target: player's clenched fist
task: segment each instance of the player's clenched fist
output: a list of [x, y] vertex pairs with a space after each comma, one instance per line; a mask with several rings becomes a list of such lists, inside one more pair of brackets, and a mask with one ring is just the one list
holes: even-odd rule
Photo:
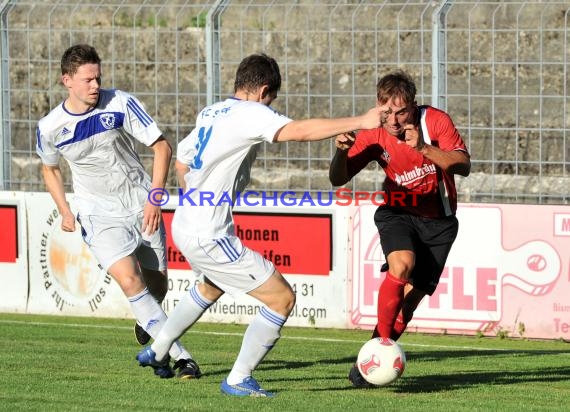
[[61, 229], [66, 232], [71, 232], [75, 231], [75, 216], [70, 211], [62, 213], [62, 216]]
[[347, 132], [349, 133], [344, 133], [336, 136], [335, 141], [335, 146], [340, 150], [347, 150], [354, 144], [355, 138], [355, 133], [353, 132]]
[[407, 145], [419, 151], [426, 145], [424, 141], [418, 124], [408, 124], [404, 126], [404, 139]]

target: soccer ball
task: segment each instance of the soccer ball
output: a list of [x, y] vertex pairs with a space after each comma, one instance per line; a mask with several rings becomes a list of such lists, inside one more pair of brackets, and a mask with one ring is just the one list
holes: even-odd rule
[[357, 359], [357, 366], [361, 374], [367, 382], [377, 386], [382, 386], [390, 384], [397, 379], [403, 374], [406, 363], [406, 358], [405, 353], [397, 342], [390, 339], [378, 337], [367, 341], [360, 349]]

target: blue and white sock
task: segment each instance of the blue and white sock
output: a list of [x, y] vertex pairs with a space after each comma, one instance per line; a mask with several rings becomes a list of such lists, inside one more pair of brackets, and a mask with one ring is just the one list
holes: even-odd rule
[[203, 297], [199, 291], [196, 285], [185, 294], [179, 303], [175, 307], [170, 314], [167, 321], [151, 346], [156, 355], [157, 360], [164, 357], [174, 341], [182, 336], [186, 330], [192, 326], [197, 321], [213, 302]]
[[[137, 321], [154, 340], [159, 334], [161, 330], [167, 322], [167, 317], [160, 305], [150, 293], [146, 287], [145, 289], [135, 296], [127, 297], [133, 313]], [[171, 357], [175, 359], [185, 359], [192, 358], [191, 354], [177, 341], [170, 346], [168, 351]], [[161, 360], [166, 354], [156, 358]]]
[[261, 362], [267, 354], [274, 346], [280, 337], [280, 331], [287, 319], [288, 318], [264, 306], [254, 318], [246, 330], [243, 339], [240, 351], [231, 371], [227, 378], [227, 384], [232, 385], [240, 383], [246, 378], [252, 375], [253, 371]]

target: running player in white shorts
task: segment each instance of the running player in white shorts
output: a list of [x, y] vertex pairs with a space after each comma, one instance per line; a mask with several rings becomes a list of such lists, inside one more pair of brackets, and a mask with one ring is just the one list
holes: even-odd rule
[[[137, 322], [135, 329], [139, 343], [146, 344], [145, 330], [150, 336], [156, 336], [167, 318], [160, 305], [167, 291], [167, 271], [165, 253], [165, 235], [160, 208], [147, 201], [150, 189], [164, 189], [171, 156], [171, 148], [154, 121], [135, 97], [122, 91], [101, 88], [101, 61], [96, 50], [90, 45], [78, 44], [67, 49], [61, 59], [62, 82], [68, 92], [68, 98], [37, 123], [37, 152], [43, 162], [42, 173], [46, 185], [62, 217], [61, 227], [65, 231], [75, 231], [75, 218], [66, 199], [63, 180], [59, 166], [60, 156], [67, 161], [71, 170], [73, 186], [83, 238], [99, 263], [117, 282], [128, 299]], [[176, 360], [175, 367], [180, 378], [195, 378], [201, 375], [199, 368], [185, 348], [177, 341], [166, 350]], [[152, 179], [145, 171], [134, 148], [134, 139], [151, 148], [154, 153], [153, 174]], [[155, 368], [156, 375], [166, 378], [174, 376], [172, 368]]]
[[200, 318], [204, 311], [225, 293], [235, 294], [246, 293], [260, 301], [263, 305], [246, 330], [239, 354], [229, 374], [220, 385], [224, 394], [236, 396], [274, 396], [262, 388], [251, 374], [279, 339], [281, 329], [295, 305], [295, 295], [290, 285], [273, 265], [258, 253], [245, 247], [235, 235], [232, 214], [232, 201], [239, 179], [246, 181], [251, 167], [251, 149], [263, 142], [308, 141], [320, 140], [353, 130], [380, 127], [380, 108], [376, 107], [361, 116], [337, 119], [312, 119], [295, 121], [277, 113], [269, 107], [276, 97], [281, 85], [280, 70], [275, 60], [264, 54], [256, 54], [245, 58], [238, 67], [234, 87], [234, 96], [205, 108], [199, 114], [194, 128], [177, 157], [182, 167], [186, 164], [190, 171], [184, 175], [184, 192], [181, 196], [172, 223], [172, 233], [174, 241], [191, 265], [193, 270], [204, 275], [204, 281], [196, 285], [181, 299], [152, 345], [140, 351], [137, 356], [141, 365], [162, 366], [170, 345]]

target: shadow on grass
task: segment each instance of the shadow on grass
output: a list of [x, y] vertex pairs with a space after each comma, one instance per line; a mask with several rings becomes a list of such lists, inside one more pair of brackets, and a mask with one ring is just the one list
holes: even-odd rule
[[[488, 350], [482, 351], [470, 350], [434, 351], [410, 352], [408, 356], [408, 362], [433, 362], [456, 359], [476, 358], [484, 369], [485, 364], [494, 363], [493, 358], [513, 358], [514, 365], [512, 370], [488, 370], [466, 371], [453, 373], [445, 372], [420, 376], [405, 376], [389, 387], [393, 393], [427, 393], [462, 389], [479, 385], [514, 385], [533, 382], [540, 382], [551, 383], [561, 381], [570, 381], [570, 366], [546, 369], [533, 367], [525, 369], [516, 364], [517, 358], [567, 354], [570, 352], [565, 350]], [[288, 369], [292, 370], [291, 377], [283, 380], [307, 380], [304, 372], [295, 373], [294, 369], [309, 369], [318, 365], [339, 365], [334, 368], [334, 373], [324, 376], [322, 369], [316, 368], [313, 377], [317, 380], [323, 379], [335, 384], [324, 387], [312, 388], [311, 391], [352, 390], [367, 390], [353, 388], [348, 381], [348, 372], [355, 359], [354, 357], [343, 357], [310, 361], [285, 361], [277, 359], [266, 360], [259, 366], [258, 370], [269, 370]], [[346, 387], [338, 386], [339, 382], [346, 381]]]
[[432, 362], [445, 361], [451, 358], [458, 359], [462, 359], [475, 358], [484, 362], [485, 358], [507, 357], [512, 358], [529, 356], [530, 357], [570, 354], [570, 350], [511, 350], [496, 350], [490, 349], [488, 350], [437, 350], [417, 351], [406, 350], [406, 356], [408, 361], [419, 361]]
[[426, 375], [418, 377], [410, 377], [400, 380], [393, 388], [394, 392], [401, 393], [424, 393], [446, 391], [481, 385], [514, 385], [532, 382], [544, 382], [551, 383], [561, 381], [570, 381], [570, 367], [564, 367], [546, 372], [542, 369], [537, 369], [505, 371], [476, 371], [453, 373]]

